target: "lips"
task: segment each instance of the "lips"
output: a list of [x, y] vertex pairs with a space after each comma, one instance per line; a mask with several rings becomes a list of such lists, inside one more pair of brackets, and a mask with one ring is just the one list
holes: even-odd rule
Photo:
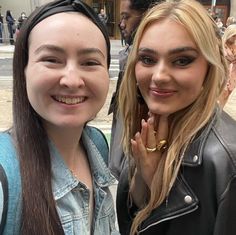
[[156, 96], [167, 97], [171, 96], [175, 93], [177, 92], [175, 90], [167, 89], [163, 89], [151, 88], [150, 91], [152, 94]]
[[79, 104], [85, 101], [86, 99], [87, 98], [83, 96], [79, 97], [59, 96], [53, 96], [53, 99], [61, 103], [68, 104], [68, 105], [72, 105]]

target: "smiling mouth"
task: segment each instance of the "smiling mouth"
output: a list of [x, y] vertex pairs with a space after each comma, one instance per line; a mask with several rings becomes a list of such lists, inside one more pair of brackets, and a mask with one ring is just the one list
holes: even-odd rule
[[58, 102], [70, 105], [73, 105], [83, 103], [86, 99], [86, 97], [74, 97], [58, 96], [53, 96], [53, 99], [57, 101]]

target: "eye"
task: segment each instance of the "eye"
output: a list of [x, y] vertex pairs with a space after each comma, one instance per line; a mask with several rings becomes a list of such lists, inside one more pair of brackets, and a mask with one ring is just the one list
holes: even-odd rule
[[156, 59], [155, 61], [152, 57], [145, 55], [141, 55], [138, 57], [138, 61], [139, 61], [145, 65], [152, 65], [156, 63]]
[[53, 57], [49, 56], [51, 57], [45, 57], [41, 58], [41, 61], [44, 62], [55, 64], [59, 64], [63, 62], [57, 57]]
[[85, 62], [81, 64], [84, 66], [97, 66], [102, 64], [98, 61], [92, 60], [88, 60], [90, 61], [85, 61]]
[[124, 20], [128, 20], [130, 18], [129, 15], [124, 15], [121, 17], [121, 21]]
[[172, 63], [177, 66], [183, 67], [188, 65], [194, 61], [196, 59], [193, 57], [180, 57], [176, 59], [172, 62]]

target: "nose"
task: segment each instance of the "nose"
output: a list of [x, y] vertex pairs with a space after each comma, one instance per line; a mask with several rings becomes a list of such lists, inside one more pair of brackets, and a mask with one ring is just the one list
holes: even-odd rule
[[125, 20], [123, 19], [122, 18], [119, 24], [119, 26], [121, 30], [125, 29]]
[[169, 80], [171, 76], [170, 74], [170, 70], [168, 66], [165, 62], [165, 61], [160, 60], [156, 65], [157, 66], [153, 67], [153, 71], [152, 80], [155, 82], [164, 82]]
[[83, 72], [79, 70], [78, 66], [76, 65], [68, 65], [64, 68], [64, 72], [63, 75], [60, 80], [60, 85], [71, 89], [78, 89], [80, 87], [85, 85], [83, 76]]

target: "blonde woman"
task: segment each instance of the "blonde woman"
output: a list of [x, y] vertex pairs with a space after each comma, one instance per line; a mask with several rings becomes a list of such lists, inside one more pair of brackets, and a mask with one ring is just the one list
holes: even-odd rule
[[126, 155], [131, 157], [129, 167], [122, 172], [117, 190], [117, 206], [118, 220], [121, 234], [172, 235], [229, 235], [236, 234], [235, 218], [236, 214], [236, 122], [225, 113], [221, 112], [217, 102], [220, 93], [225, 85], [227, 74], [227, 67], [223, 51], [221, 39], [216, 24], [201, 4], [196, 1], [184, 0], [176, 2], [165, 2], [157, 5], [149, 11], [140, 24], [135, 37], [132, 51], [129, 58], [125, 75], [120, 88], [119, 103], [120, 111], [124, 121], [124, 127], [123, 144]]
[[224, 34], [222, 39], [223, 41], [223, 45], [225, 52], [225, 56], [227, 60], [229, 63], [229, 77], [226, 85], [220, 96], [219, 100], [222, 107], [224, 107], [230, 95], [234, 89], [236, 85], [236, 24], [231, 24], [233, 25], [228, 26]]

